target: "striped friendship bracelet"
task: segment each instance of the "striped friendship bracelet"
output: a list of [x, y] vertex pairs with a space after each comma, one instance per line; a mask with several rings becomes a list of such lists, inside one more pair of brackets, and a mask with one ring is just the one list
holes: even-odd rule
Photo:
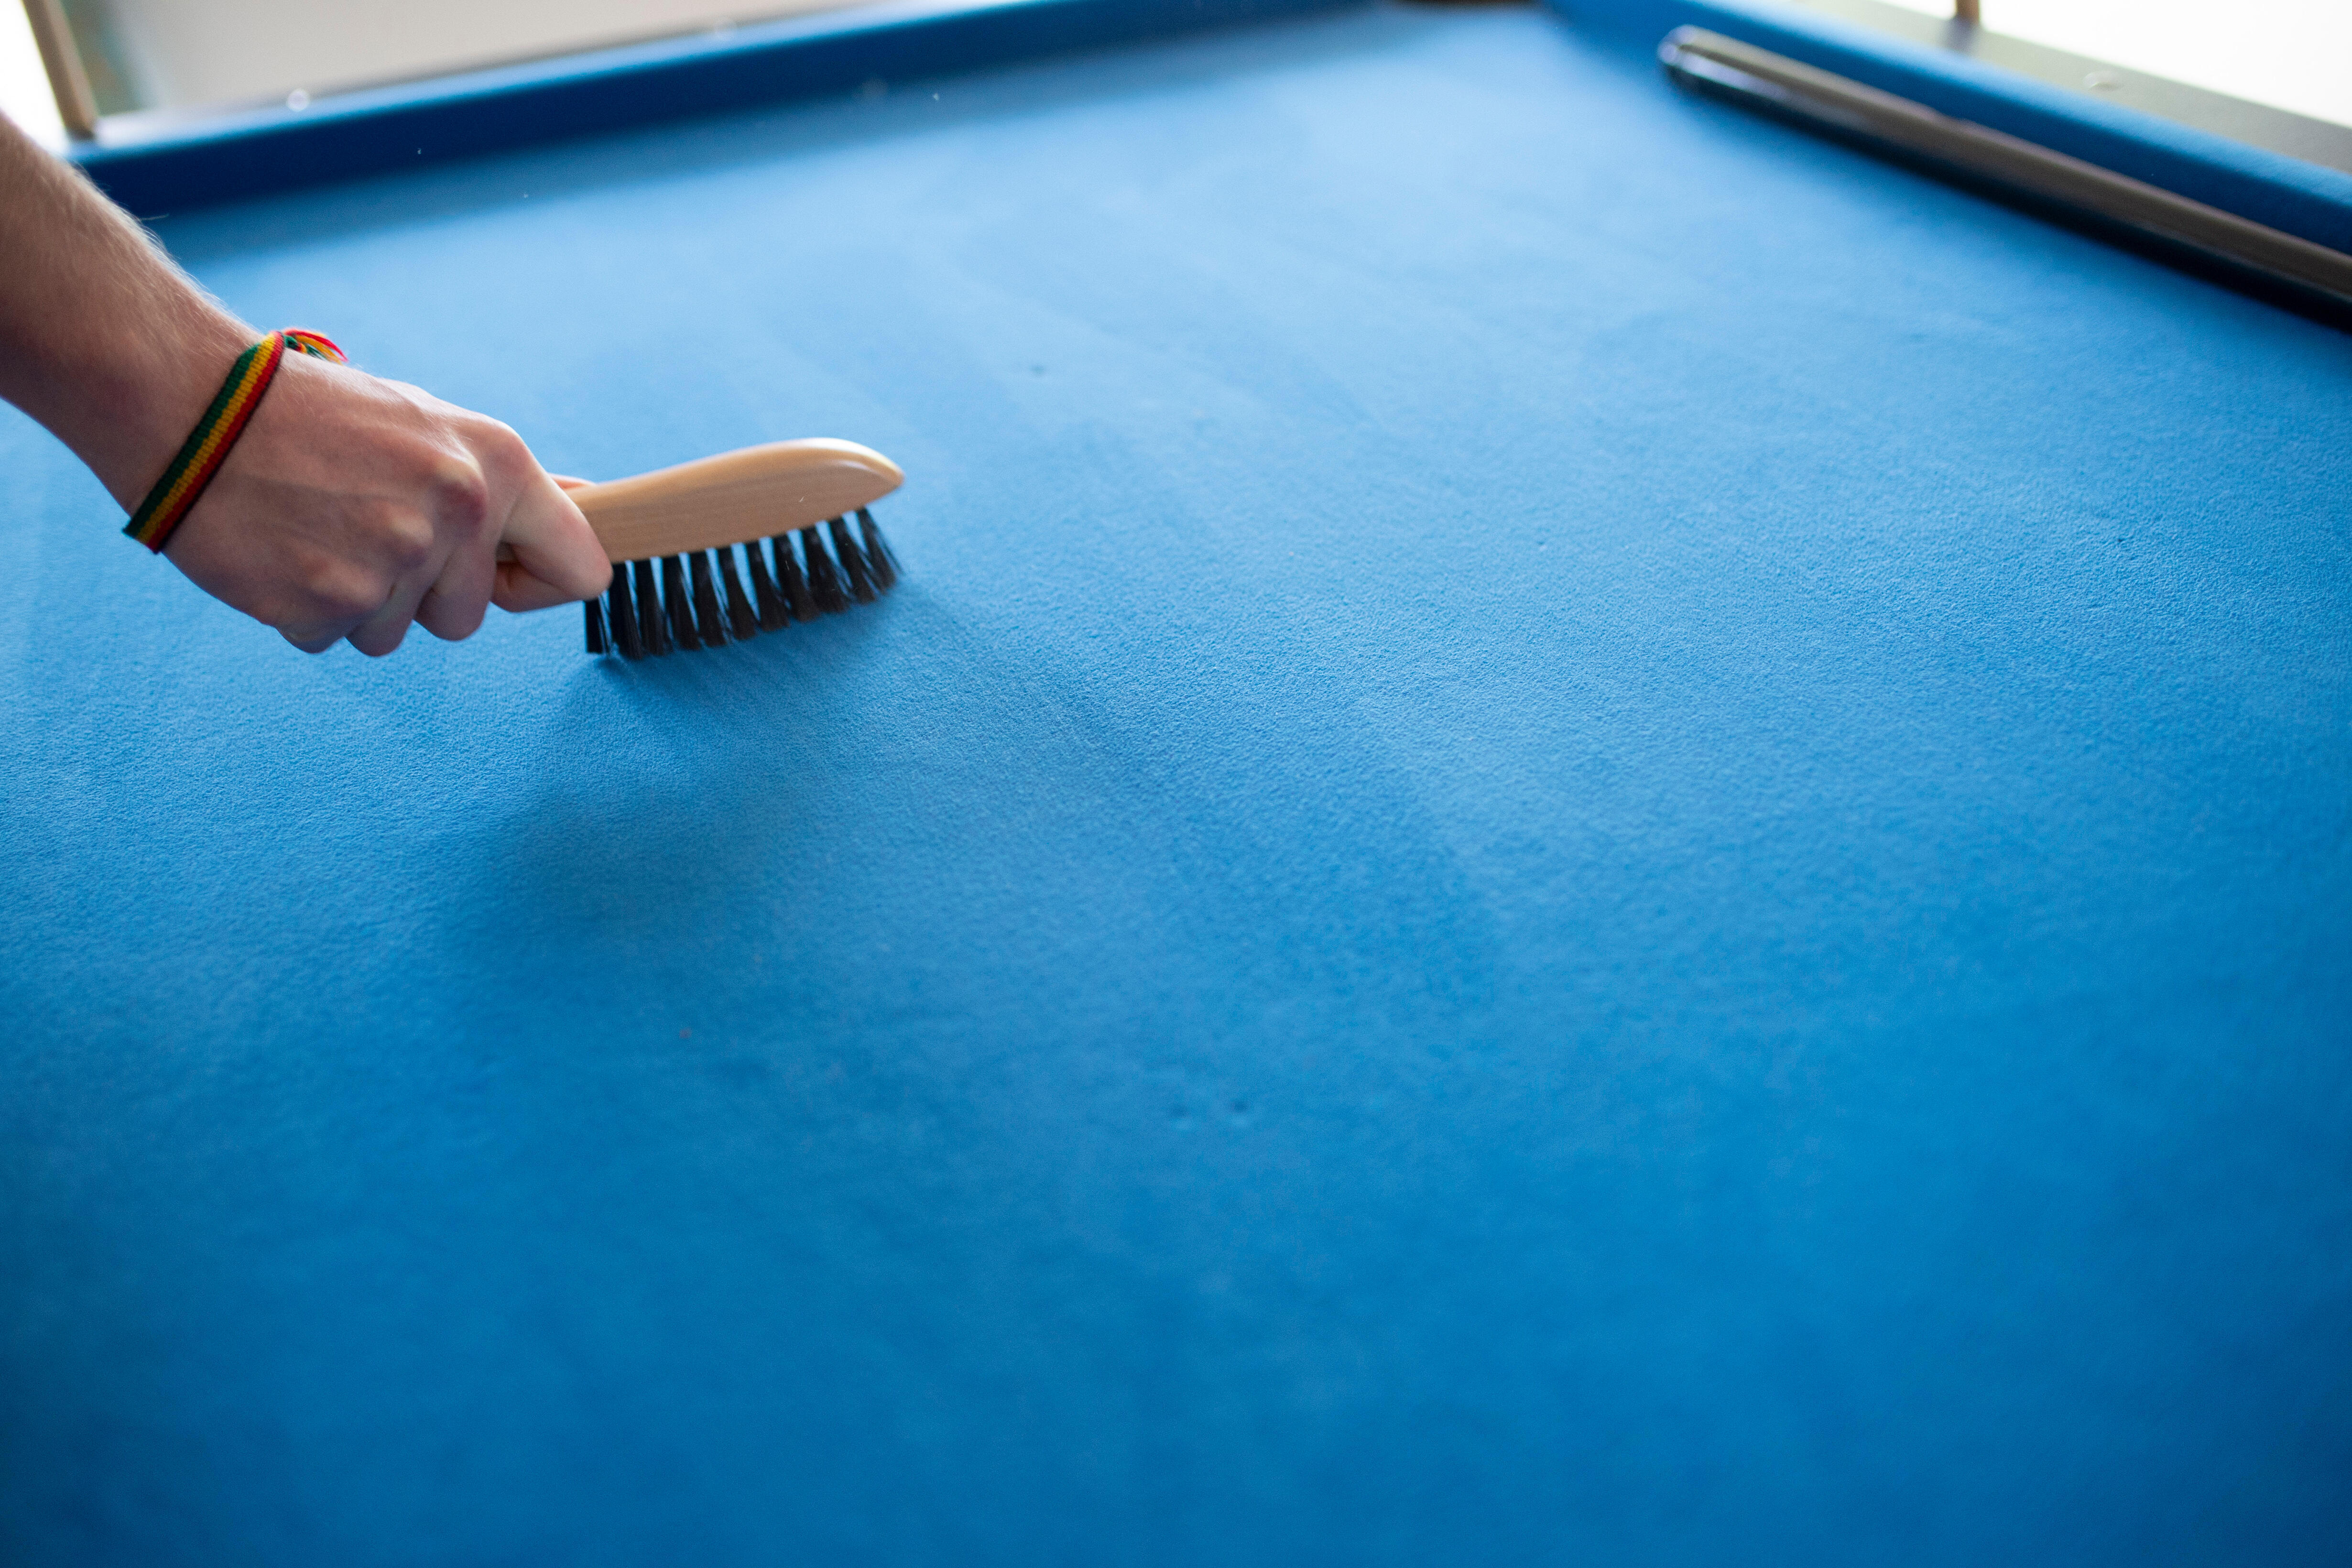
[[271, 333], [237, 358], [221, 388], [174, 458], [129, 521], [123, 532], [159, 553], [174, 530], [198, 500], [232, 448], [270, 384], [289, 348], [342, 364], [346, 357], [330, 339], [309, 331], [290, 329]]

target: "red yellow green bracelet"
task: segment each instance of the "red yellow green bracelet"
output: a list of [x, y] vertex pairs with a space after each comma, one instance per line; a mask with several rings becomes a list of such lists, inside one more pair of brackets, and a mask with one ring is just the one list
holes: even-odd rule
[[309, 331], [290, 329], [271, 333], [237, 358], [222, 387], [174, 458], [130, 519], [124, 531], [152, 551], [161, 552], [174, 530], [198, 500], [235, 444], [272, 381], [288, 348], [341, 363], [346, 357], [330, 339]]

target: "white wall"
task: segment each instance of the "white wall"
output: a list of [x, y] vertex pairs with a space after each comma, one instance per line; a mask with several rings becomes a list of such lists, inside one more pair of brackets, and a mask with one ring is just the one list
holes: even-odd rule
[[[1980, 0], [1982, 23], [1987, 29], [2338, 123], [2352, 124], [2352, 0]], [[1948, 0], [1892, 0], [1911, 9], [1947, 16], [1952, 11]]]
[[[310, 91], [708, 26], [719, 20], [822, 8], [839, 0], [752, 0], [739, 13], [719, 0], [113, 0], [162, 102], [182, 104], [280, 98], [296, 87]], [[2352, 125], [2352, 0], [1982, 0], [1986, 24], [1994, 30]], [[54, 144], [62, 135], [29, 30], [15, 0], [0, 0], [0, 110]], [[1948, 16], [1948, 0], [1895, 0], [1917, 11]]]
[[838, 0], [105, 0], [126, 70], [151, 108], [281, 99], [297, 88], [314, 96], [334, 89], [414, 77], [829, 6]]

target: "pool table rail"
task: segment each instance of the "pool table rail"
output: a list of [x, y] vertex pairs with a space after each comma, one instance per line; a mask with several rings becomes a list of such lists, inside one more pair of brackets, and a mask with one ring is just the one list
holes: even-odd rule
[[2352, 256], [2046, 148], [1703, 28], [1677, 27], [1659, 45], [1659, 59], [1676, 85], [1885, 155], [2106, 235], [2340, 326], [2352, 326]]

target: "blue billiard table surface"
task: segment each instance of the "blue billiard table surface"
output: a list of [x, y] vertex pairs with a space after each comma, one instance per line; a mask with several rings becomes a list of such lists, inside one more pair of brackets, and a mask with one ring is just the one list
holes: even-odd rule
[[[1416, 9], [1378, 3], [848, 80], [851, 84], [187, 202], [94, 159], [201, 282], [251, 321], [327, 331], [362, 365], [511, 422], [552, 470], [608, 478], [786, 436], [846, 436], [891, 455], [909, 479], [876, 510], [907, 574], [883, 603], [737, 647], [637, 663], [585, 657], [575, 613], [497, 616], [467, 643], [304, 658], [136, 550], [100, 487], [30, 421], [0, 408], [0, 1560], [14, 1564], [2342, 1563], [2352, 1535], [2352, 336], [2063, 226], [1668, 86], [1650, 54], [1674, 7]], [[2310, 234], [2352, 224], [2352, 181], [2202, 150], [2218, 181]], [[620, 91], [575, 66], [474, 89], [467, 113], [526, 91]]]

